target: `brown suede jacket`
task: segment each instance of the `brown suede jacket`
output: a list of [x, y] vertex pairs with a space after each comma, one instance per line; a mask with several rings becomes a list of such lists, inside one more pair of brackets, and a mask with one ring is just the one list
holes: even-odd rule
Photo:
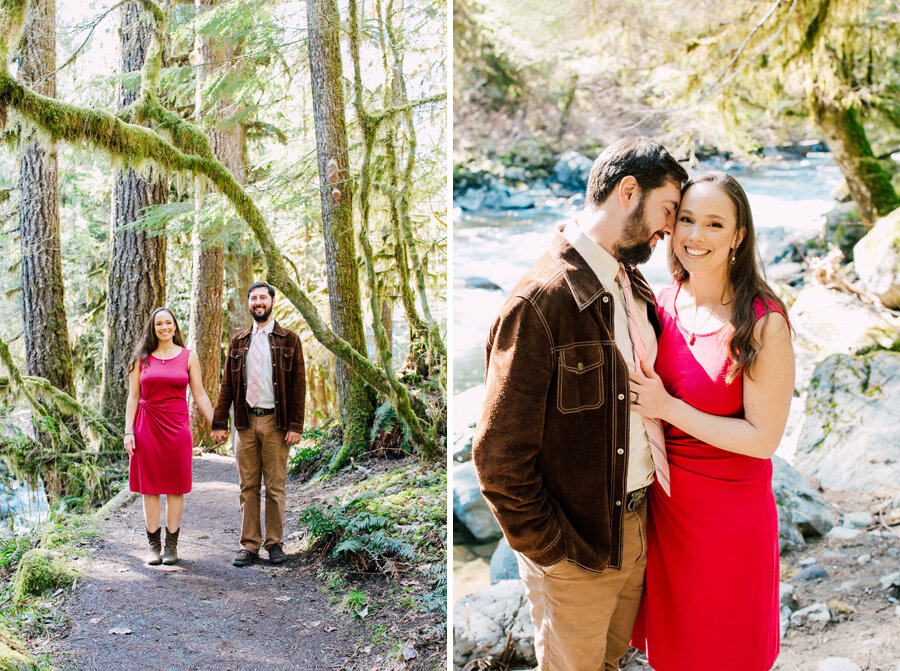
[[[283, 328], [276, 322], [269, 338], [275, 401], [275, 420], [277, 428], [287, 431], [302, 432], [305, 412], [305, 368], [300, 338], [292, 331]], [[252, 328], [235, 334], [230, 343], [221, 385], [214, 412], [212, 430], [228, 430], [229, 408], [234, 404], [234, 428], [238, 430], [250, 427], [245, 399], [247, 356], [250, 347]]]
[[[621, 567], [623, 525], [629, 440], [629, 379], [626, 365], [614, 341], [614, 305], [612, 297], [583, 258], [559, 232], [549, 249], [518, 283], [493, 324], [487, 343], [486, 398], [473, 442], [473, 458], [484, 495], [512, 547], [540, 565], [550, 566], [564, 559], [592, 572]], [[660, 330], [653, 292], [638, 270], [628, 269], [635, 295], [647, 300], [649, 320], [658, 334]]]

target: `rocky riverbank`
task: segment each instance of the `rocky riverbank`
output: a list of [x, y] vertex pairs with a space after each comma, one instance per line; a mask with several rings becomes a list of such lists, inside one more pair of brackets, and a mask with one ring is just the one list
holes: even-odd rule
[[[900, 445], [896, 438], [900, 425], [896, 399], [900, 397], [900, 209], [869, 226], [860, 224], [853, 205], [840, 187], [834, 194], [835, 206], [816, 227], [805, 229], [760, 229], [759, 249], [770, 280], [787, 303], [795, 335], [797, 381], [787, 430], [774, 460], [782, 570], [782, 652], [775, 668], [835, 671], [861, 669], [897, 671], [900, 648], [893, 635], [900, 623]], [[478, 490], [471, 456], [471, 441], [484, 390], [477, 386], [455, 397], [453, 506], [454, 512], [454, 667], [460, 669], [484, 659], [518, 669], [533, 664], [533, 634], [514, 559]], [[572, 152], [562, 155], [543, 177], [527, 183], [527, 172], [483, 172], [478, 179], [458, 173], [454, 205], [464, 210], [576, 206], [591, 160]], [[629, 670], [649, 667], [637, 656], [627, 662]]]

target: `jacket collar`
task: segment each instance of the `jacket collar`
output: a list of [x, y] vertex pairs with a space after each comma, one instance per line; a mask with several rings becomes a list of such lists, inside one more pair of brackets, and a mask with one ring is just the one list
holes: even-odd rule
[[[273, 325], [272, 334], [282, 337], [286, 337], [286, 332], [284, 328], [275, 320]], [[247, 337], [252, 334], [253, 325], [243, 331], [238, 333], [236, 337], [242, 339]]]
[[[579, 311], [583, 311], [588, 307], [602, 294], [607, 290], [583, 257], [565, 237], [562, 232], [556, 231], [550, 247], [550, 253], [563, 272], [567, 283], [577, 304]], [[635, 267], [626, 265], [625, 269], [631, 281], [633, 293], [651, 304], [655, 304], [655, 297], [650, 286], [639, 271]]]

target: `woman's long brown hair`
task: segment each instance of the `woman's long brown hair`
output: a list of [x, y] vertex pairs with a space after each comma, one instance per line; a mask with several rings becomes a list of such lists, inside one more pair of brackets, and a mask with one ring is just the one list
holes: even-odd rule
[[[727, 373], [727, 382], [732, 382], [740, 372], [745, 372], [752, 378], [752, 368], [761, 346], [753, 335], [757, 318], [754, 304], [756, 299], [761, 299], [766, 316], [772, 311], [771, 306], [777, 306], [787, 318], [787, 310], [783, 302], [771, 289], [766, 282], [762, 263], [758, 254], [755, 232], [749, 202], [743, 189], [734, 177], [722, 171], [708, 171], [692, 177], [682, 186], [682, 195], [694, 184], [704, 182], [715, 184], [728, 196], [735, 208], [738, 235], [743, 230], [743, 237], [733, 253], [734, 262], [729, 265], [728, 281], [732, 290], [732, 332], [728, 342], [728, 350], [733, 362]], [[670, 270], [676, 283], [681, 284], [688, 278], [689, 274], [676, 256], [674, 243], [668, 246], [668, 260]]]
[[155, 332], [155, 317], [161, 312], [166, 312], [171, 316], [175, 326], [175, 331], [172, 339], [175, 344], [184, 348], [184, 339], [179, 326], [177, 319], [172, 311], [166, 307], [158, 307], [151, 314], [145, 327], [144, 331], [133, 352], [127, 368], [129, 373], [133, 370], [135, 363], [139, 362], [141, 369], [145, 366], [150, 354], [158, 348], [159, 342]]

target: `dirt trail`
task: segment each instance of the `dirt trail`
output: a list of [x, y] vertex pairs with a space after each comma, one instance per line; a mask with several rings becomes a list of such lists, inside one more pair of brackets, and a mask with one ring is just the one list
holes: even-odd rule
[[[342, 669], [354, 654], [363, 635], [362, 627], [336, 611], [323, 593], [311, 562], [294, 554], [299, 544], [286, 543], [289, 561], [278, 568], [261, 559], [246, 569], [232, 566], [231, 559], [239, 547], [240, 519], [237, 472], [233, 458], [207, 455], [193, 460], [193, 490], [186, 498], [179, 545], [179, 563], [170, 567], [145, 565], [141, 560], [146, 544], [141, 503], [139, 499], [112, 513], [100, 528], [100, 535], [92, 544], [93, 552], [76, 560], [83, 575], [62, 606], [72, 626], [47, 649], [58, 668], [92, 671], [143, 668], [181, 670], [254, 671]], [[289, 540], [297, 512], [289, 483], [286, 534]]]

